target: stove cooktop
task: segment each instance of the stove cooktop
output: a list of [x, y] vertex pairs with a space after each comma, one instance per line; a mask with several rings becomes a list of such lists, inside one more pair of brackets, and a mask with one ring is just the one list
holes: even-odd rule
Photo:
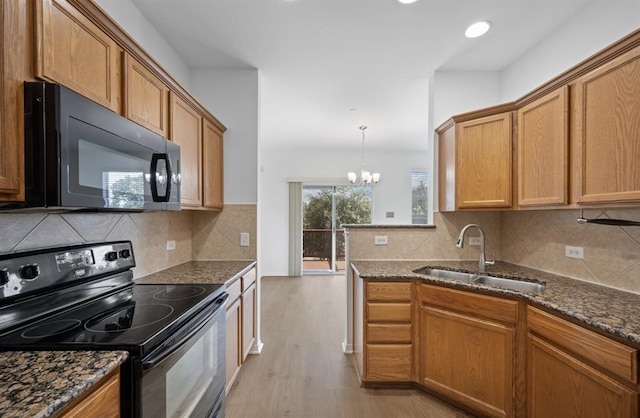
[[98, 299], [12, 331], [0, 337], [0, 350], [13, 350], [38, 349], [44, 350], [87, 349], [108, 349], [127, 350], [133, 355], [144, 356], [170, 335], [184, 322], [220, 296], [225, 289], [223, 284], [183, 285], [146, 285], [141, 284], [130, 287], [105, 297]]

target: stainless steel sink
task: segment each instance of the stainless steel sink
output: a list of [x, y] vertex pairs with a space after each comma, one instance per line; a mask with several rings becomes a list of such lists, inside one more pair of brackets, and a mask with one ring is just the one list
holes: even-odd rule
[[416, 273], [444, 279], [454, 280], [460, 282], [474, 284], [479, 284], [487, 286], [507, 289], [528, 292], [539, 293], [545, 290], [546, 286], [541, 283], [532, 282], [514, 279], [503, 278], [485, 275], [431, 268], [421, 268], [413, 271]]
[[471, 283], [477, 284], [481, 284], [489, 286], [527, 292], [539, 293], [545, 290], [546, 285], [539, 283], [510, 279], [482, 275], [484, 276], [479, 276]]
[[478, 275], [470, 273], [461, 272], [438, 269], [425, 268], [421, 268], [413, 272], [417, 273], [439, 278], [447, 279], [467, 283], [471, 283]]

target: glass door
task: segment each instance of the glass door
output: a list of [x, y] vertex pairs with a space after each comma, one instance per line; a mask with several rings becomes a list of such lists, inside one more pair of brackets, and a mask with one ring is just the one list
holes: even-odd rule
[[303, 273], [309, 274], [320, 273], [326, 273], [331, 274], [345, 271], [345, 243], [344, 230], [340, 225], [349, 224], [371, 224], [371, 186], [360, 187], [346, 186], [316, 186], [304, 185], [302, 194], [303, 202]]

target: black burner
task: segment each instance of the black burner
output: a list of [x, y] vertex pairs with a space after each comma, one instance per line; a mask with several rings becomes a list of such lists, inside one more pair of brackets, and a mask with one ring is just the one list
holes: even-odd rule
[[62, 320], [49, 321], [26, 329], [21, 335], [23, 338], [32, 339], [38, 339], [55, 335], [62, 334], [79, 326], [83, 322], [77, 319], [60, 319]]
[[154, 299], [161, 300], [178, 300], [198, 296], [204, 293], [205, 289], [201, 287], [192, 286], [184, 285], [178, 285], [174, 286], [166, 286], [165, 290], [160, 291], [154, 295]]
[[133, 302], [127, 306], [118, 308], [98, 315], [88, 320], [85, 324], [85, 329], [89, 331], [98, 332], [119, 332], [125, 330], [131, 330], [144, 327], [159, 322], [173, 314], [174, 308], [168, 305], [162, 304], [139, 304], [137, 305]]

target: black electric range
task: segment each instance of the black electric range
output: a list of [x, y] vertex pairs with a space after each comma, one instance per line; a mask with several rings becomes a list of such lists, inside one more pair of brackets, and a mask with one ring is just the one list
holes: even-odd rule
[[[0, 351], [22, 350], [126, 350], [131, 357], [122, 369], [123, 376], [121, 392], [123, 416], [183, 416], [185, 411], [192, 417], [223, 416], [225, 369], [225, 334], [224, 307], [227, 296], [224, 284], [170, 285], [134, 284], [132, 269], [135, 265], [132, 244], [126, 241], [108, 243], [88, 244], [0, 255]], [[202, 393], [196, 400], [190, 393], [179, 393], [170, 380], [180, 375], [181, 386], [192, 386]]]

